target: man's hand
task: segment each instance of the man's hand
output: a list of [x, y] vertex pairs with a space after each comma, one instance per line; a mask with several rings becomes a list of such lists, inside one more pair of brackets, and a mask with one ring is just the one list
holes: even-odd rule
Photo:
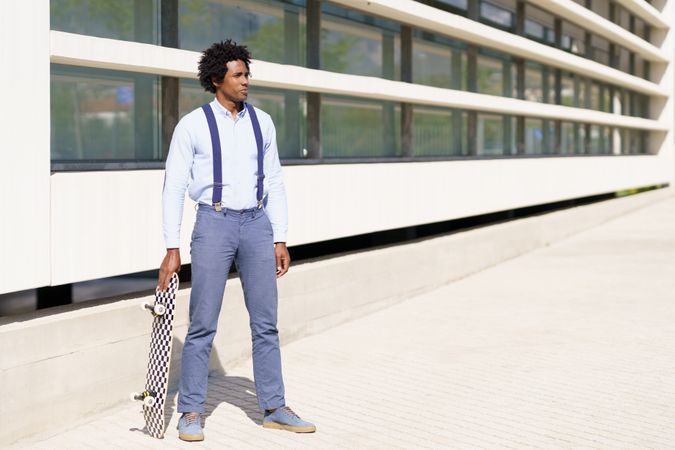
[[181, 266], [180, 253], [179, 249], [167, 249], [167, 252], [161, 264], [159, 272], [158, 286], [161, 291], [166, 291], [172, 276], [173, 272], [179, 272]]
[[287, 273], [290, 265], [290, 256], [287, 248], [285, 242], [276, 242], [275, 245], [276, 267], [276, 273], [277, 279]]

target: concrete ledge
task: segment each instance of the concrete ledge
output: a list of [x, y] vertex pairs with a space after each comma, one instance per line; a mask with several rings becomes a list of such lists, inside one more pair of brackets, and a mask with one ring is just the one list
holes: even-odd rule
[[[582, 231], [672, 195], [672, 189], [662, 189], [632, 196], [435, 238], [297, 265], [279, 284], [280, 294], [279, 324], [283, 344], [382, 308]], [[62, 311], [46, 316], [42, 312], [0, 326], [0, 385], [5, 394], [0, 405], [0, 421], [3, 425], [0, 445], [9, 444], [32, 434], [49, 432], [125, 401], [128, 392], [143, 388], [151, 317], [136, 306], [142, 299], [138, 298], [73, 310]], [[238, 278], [233, 278], [228, 281], [211, 363], [212, 370], [221, 373], [251, 354], [248, 321]], [[171, 384], [175, 386], [183, 340], [187, 326], [189, 285], [179, 291]]]

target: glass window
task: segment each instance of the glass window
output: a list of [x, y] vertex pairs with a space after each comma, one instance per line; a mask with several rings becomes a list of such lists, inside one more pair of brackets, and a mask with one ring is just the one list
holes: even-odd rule
[[398, 103], [388, 102], [383, 102], [325, 95], [322, 99], [321, 122], [323, 154], [325, 158], [374, 157], [384, 157], [401, 156], [400, 139], [400, 107]]
[[[321, 34], [321, 68], [328, 71], [361, 75], [400, 79], [400, 41], [398, 24], [369, 16], [350, 10], [346, 10], [333, 5], [324, 4], [322, 5]], [[384, 54], [384, 50], [389, 51], [389, 55]], [[389, 66], [385, 66], [385, 60]]]
[[618, 66], [619, 70], [623, 71], [630, 74], [630, 52], [626, 49], [620, 46], [617, 51], [618, 51]]
[[285, 3], [260, 0], [251, 1], [235, 0], [179, 0], [179, 48], [201, 51], [217, 42], [230, 38], [247, 47], [251, 51], [253, 58], [266, 61], [304, 66], [306, 54], [305, 44], [306, 28], [304, 9]]
[[496, 52], [482, 50], [477, 57], [477, 92], [485, 94], [500, 96], [511, 96], [515, 90], [515, 65], [511, 64], [509, 56], [501, 55]]
[[468, 5], [468, 0], [421, 0], [420, 3], [425, 3], [429, 5], [443, 10], [447, 10], [453, 12], [466, 13]]
[[590, 136], [591, 154], [609, 154], [610, 152], [611, 135], [610, 131], [610, 127], [597, 125], [591, 125], [590, 130]]
[[594, 61], [599, 62], [606, 65], [610, 65], [609, 45], [609, 41], [606, 39], [596, 34], [593, 34], [591, 40], [591, 56]]
[[596, 110], [601, 111], [604, 105], [603, 102], [604, 99], [601, 96], [601, 90], [600, 85], [596, 82], [591, 82], [590, 101], [590, 108]]
[[563, 72], [561, 75], [561, 105], [568, 106], [575, 106], [575, 86], [574, 77], [571, 73], [567, 72]]
[[536, 63], [529, 62], [526, 64], [525, 77], [525, 100], [539, 102], [544, 102], [544, 87], [543, 66]]
[[579, 123], [574, 123], [574, 136], [576, 140], [576, 144], [574, 146], [574, 150], [575, 154], [580, 155], [586, 154], [586, 125]]
[[415, 156], [443, 156], [466, 155], [467, 151], [466, 113], [459, 110], [424, 107], [414, 107], [413, 123], [413, 143]]
[[563, 21], [562, 26], [562, 38], [561, 47], [565, 50], [577, 55], [585, 55], [586, 50], [585, 47], [585, 31], [581, 28], [566, 21]]
[[544, 138], [543, 123], [542, 119], [526, 117], [525, 122], [525, 154], [543, 154], [543, 144]]
[[455, 42], [448, 39], [432, 36], [427, 33], [416, 33], [413, 43], [413, 82], [437, 87], [461, 90], [467, 90], [466, 74], [467, 64], [467, 58], [466, 51]]
[[496, 25], [503, 28], [512, 29], [514, 22], [514, 13], [507, 9], [485, 1], [482, 1], [480, 5], [480, 16], [486, 22], [492, 25]]
[[477, 155], [504, 155], [504, 129], [502, 115], [482, 114], [478, 113], [477, 118], [476, 145]]
[[574, 124], [570, 122], [562, 122], [561, 127], [561, 143], [560, 154], [575, 154], [575, 139]]
[[162, 159], [159, 142], [158, 94], [159, 81], [157, 76], [52, 64], [50, 97], [51, 103], [51, 161], [157, 161]]
[[543, 136], [542, 143], [542, 154], [553, 154], [557, 151], [555, 147], [556, 143], [555, 120], [545, 119], [542, 122], [542, 132]]
[[533, 6], [528, 2], [526, 6], [525, 35], [530, 38], [552, 46], [555, 44], [554, 23], [554, 16], [551, 14], [543, 10]]
[[157, 44], [159, 33], [158, 9], [159, 0], [50, 0], [50, 27], [54, 30], [106, 38]]
[[610, 19], [609, 14], [609, 8], [610, 8], [609, 4], [610, 2], [602, 0], [602, 1], [598, 0], [594, 0], [590, 2], [591, 4], [591, 10], [596, 13], [608, 20]]

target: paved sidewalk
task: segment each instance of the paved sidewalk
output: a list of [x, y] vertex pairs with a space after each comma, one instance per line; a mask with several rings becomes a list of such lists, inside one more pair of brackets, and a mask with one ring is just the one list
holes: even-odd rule
[[163, 442], [142, 434], [143, 418], [137, 405], [124, 406], [60, 434], [22, 447], [43, 449], [248, 448], [565, 448], [675, 448], [675, 198], [670, 198], [549, 247], [525, 255], [374, 314], [282, 347], [288, 403], [302, 416], [317, 423], [318, 433], [306, 436], [261, 428], [254, 397], [250, 361], [229, 370], [226, 377], [212, 378], [205, 432], [207, 440], [200, 444], [181, 443], [177, 438], [175, 412]]

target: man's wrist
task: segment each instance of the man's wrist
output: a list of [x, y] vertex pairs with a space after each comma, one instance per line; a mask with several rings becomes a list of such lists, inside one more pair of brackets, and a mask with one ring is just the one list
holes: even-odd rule
[[168, 253], [173, 252], [179, 252], [180, 249], [178, 248], [167, 248], [167, 251]]
[[286, 245], [286, 242], [282, 241], [278, 241], [280, 242], [274, 242], [275, 245], [280, 244]]

